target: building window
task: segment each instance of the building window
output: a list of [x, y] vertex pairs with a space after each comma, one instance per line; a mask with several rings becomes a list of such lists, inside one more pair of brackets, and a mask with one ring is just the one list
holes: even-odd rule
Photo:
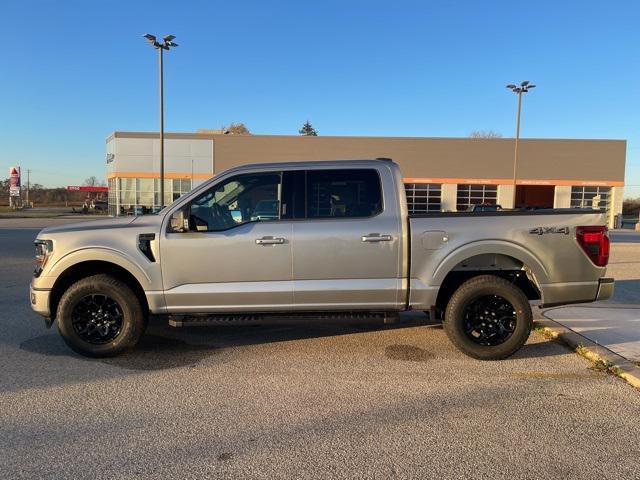
[[126, 213], [133, 212], [136, 202], [136, 178], [118, 178], [118, 195], [119, 199], [120, 213]]
[[428, 183], [424, 184], [418, 183], [405, 183], [405, 189], [409, 214], [417, 214], [431, 212], [437, 212], [441, 210], [441, 184], [432, 184]]
[[[160, 209], [160, 179], [142, 178], [111, 178], [109, 182], [109, 214], [114, 215], [138, 215], [156, 212]], [[165, 179], [164, 186], [165, 205], [169, 205], [180, 197], [191, 190], [192, 184], [191, 179]]]
[[148, 208], [154, 205], [154, 179], [148, 178], [136, 178], [136, 205], [143, 206]]
[[174, 179], [173, 182], [172, 197], [172, 201], [174, 201], [184, 194], [189, 192], [192, 187], [190, 179]]
[[[164, 181], [164, 205], [170, 205], [173, 201], [172, 189], [173, 185], [173, 180], [165, 178]], [[153, 205], [156, 209], [160, 209], [160, 179], [154, 179], [154, 198]]]
[[488, 204], [495, 205], [497, 202], [497, 185], [475, 184], [459, 184], [457, 188], [457, 211], [467, 211], [471, 206], [479, 204]]
[[[610, 187], [601, 187], [595, 186], [591, 187], [587, 186], [572, 186], [571, 191], [571, 207], [576, 208], [590, 208], [594, 207], [601, 210], [609, 211], [610, 207]], [[595, 200], [593, 199], [599, 195], [599, 200]]]
[[117, 215], [117, 194], [116, 179], [111, 177], [108, 181], [108, 211], [109, 215], [113, 216]]

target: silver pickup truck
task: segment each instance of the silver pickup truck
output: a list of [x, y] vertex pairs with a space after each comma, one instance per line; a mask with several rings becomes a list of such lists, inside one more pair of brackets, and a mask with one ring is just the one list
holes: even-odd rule
[[532, 326], [531, 303], [542, 307], [610, 298], [614, 280], [604, 277], [610, 244], [603, 214], [590, 210], [489, 211], [409, 215], [400, 168], [389, 159], [261, 164], [238, 167], [221, 173], [156, 214], [65, 225], [41, 230], [36, 241], [36, 267], [29, 292], [33, 310], [45, 317], [48, 327], [56, 320], [60, 334], [72, 349], [87, 356], [112, 356], [137, 344], [151, 315], [167, 318], [172, 326], [261, 323], [285, 319], [299, 321], [377, 319], [392, 323], [401, 311], [418, 310], [442, 319], [449, 338], [462, 352], [479, 359], [504, 359], [525, 344]]

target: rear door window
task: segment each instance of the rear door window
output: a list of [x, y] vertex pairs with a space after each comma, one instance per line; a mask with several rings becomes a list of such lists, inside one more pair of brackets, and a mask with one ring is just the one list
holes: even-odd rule
[[335, 170], [308, 170], [306, 176], [306, 218], [337, 218], [370, 217], [376, 215], [382, 211], [382, 195], [380, 178], [378, 172], [372, 169], [339, 169]]

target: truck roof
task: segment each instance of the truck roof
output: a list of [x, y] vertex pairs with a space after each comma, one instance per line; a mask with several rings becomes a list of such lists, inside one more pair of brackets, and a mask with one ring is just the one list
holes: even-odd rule
[[354, 159], [332, 160], [292, 161], [280, 162], [258, 163], [247, 164], [229, 169], [227, 171], [232, 171], [248, 169], [262, 168], [275, 169], [279, 168], [286, 169], [299, 169], [322, 168], [347, 168], [356, 166], [361, 167], [368, 167], [395, 164], [391, 158], [376, 158], [374, 159]]

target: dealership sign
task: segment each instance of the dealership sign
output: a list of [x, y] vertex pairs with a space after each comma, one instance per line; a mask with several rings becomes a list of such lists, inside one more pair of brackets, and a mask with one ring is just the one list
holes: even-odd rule
[[9, 186], [10, 196], [20, 197], [20, 167], [9, 167]]

